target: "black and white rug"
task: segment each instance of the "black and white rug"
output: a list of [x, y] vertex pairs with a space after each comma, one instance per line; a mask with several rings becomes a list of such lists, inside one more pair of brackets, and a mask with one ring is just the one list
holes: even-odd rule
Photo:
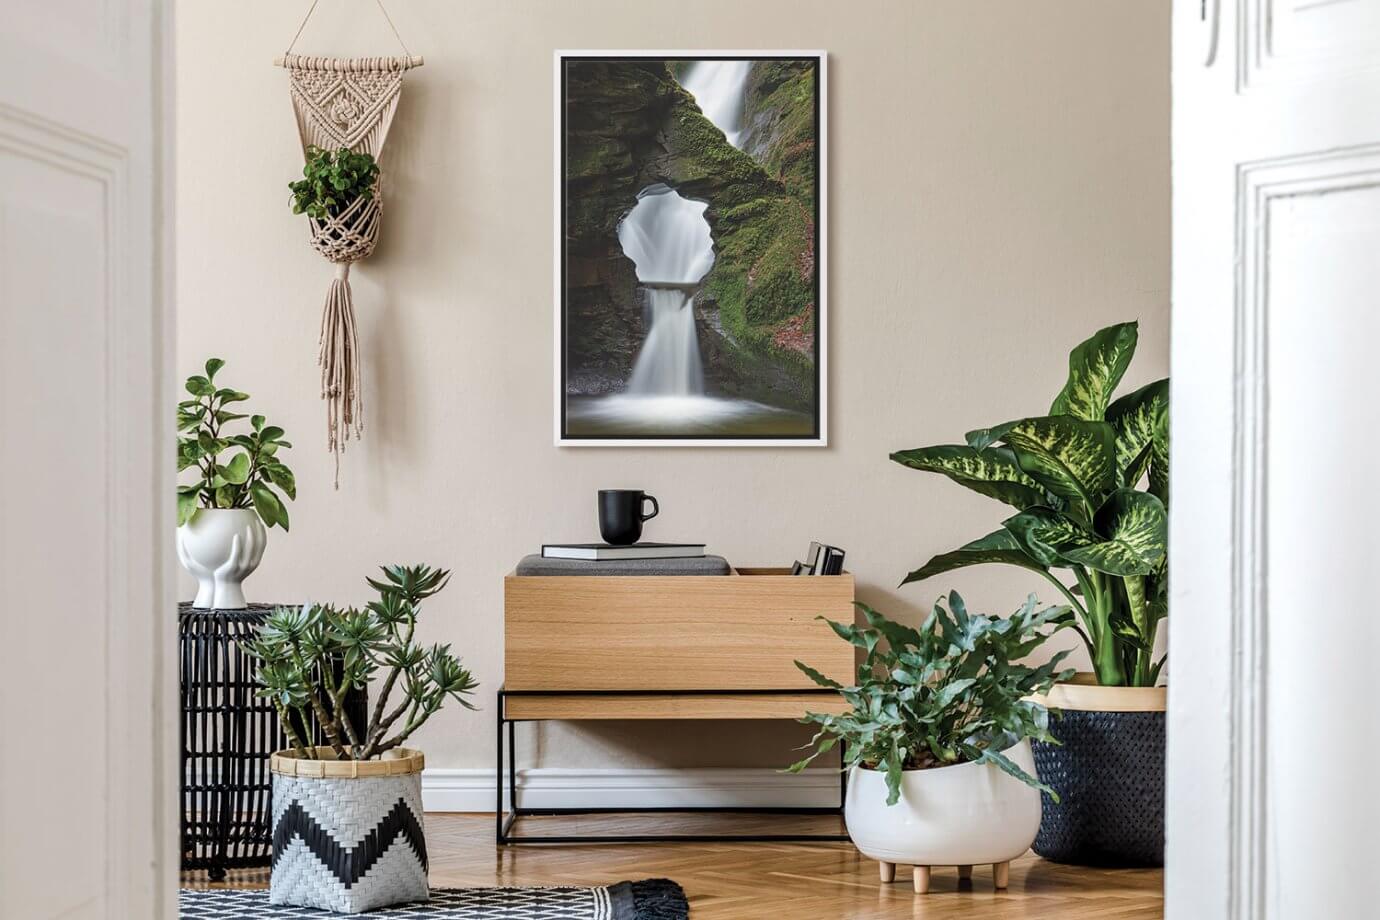
[[[377, 910], [361, 916], [386, 920], [689, 920], [688, 904], [681, 886], [664, 878], [634, 882], [624, 882], [605, 887], [503, 888], [432, 888], [430, 901]], [[266, 890], [181, 890], [179, 920], [320, 920], [338, 915], [316, 909], [270, 905]]]

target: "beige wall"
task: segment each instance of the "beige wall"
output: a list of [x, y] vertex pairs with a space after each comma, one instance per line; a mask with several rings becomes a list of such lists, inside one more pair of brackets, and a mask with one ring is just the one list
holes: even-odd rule
[[[425, 561], [455, 568], [456, 579], [426, 610], [424, 640], [453, 642], [483, 682], [482, 713], [444, 712], [419, 737], [435, 767], [486, 767], [492, 760], [492, 692], [502, 680], [502, 574], [544, 540], [594, 538], [594, 490], [638, 486], [659, 495], [663, 510], [649, 538], [702, 540], [738, 564], [789, 564], [812, 538], [843, 545], [865, 601], [909, 617], [950, 585], [966, 592], [971, 606], [1002, 611], [1046, 584], [1014, 571], [983, 568], [896, 591], [909, 568], [997, 525], [1002, 507], [953, 485], [888, 463], [889, 450], [957, 440], [971, 427], [1041, 411], [1062, 383], [1066, 350], [1098, 325], [1139, 317], [1143, 343], [1129, 383], [1167, 373], [1169, 165], [1168, 3], [1060, 0], [1056, 2], [703, 0], [692, 5], [644, 0], [413, 0], [389, 5], [402, 36], [428, 63], [410, 75], [384, 160], [388, 194], [382, 245], [353, 275], [366, 367], [366, 435], [345, 454], [340, 492], [332, 492], [315, 356], [319, 309], [332, 271], [307, 245], [304, 219], [288, 213], [286, 184], [301, 166], [283, 72], [269, 65], [295, 31], [302, 3], [197, 1], [177, 5], [178, 372], [190, 373], [211, 353], [226, 358], [225, 382], [254, 394], [254, 407], [288, 430], [300, 490], [290, 535], [273, 530], [263, 566], [248, 584], [252, 600], [365, 600], [364, 577], [375, 563]], [[553, 48], [823, 48], [829, 50], [829, 448], [819, 449], [558, 449], [552, 445], [552, 60]], [[536, 738], [544, 766], [783, 764], [800, 728], [775, 726], [544, 728]], [[322, 3], [297, 49], [311, 53], [393, 53], [394, 40], [371, 0]]]

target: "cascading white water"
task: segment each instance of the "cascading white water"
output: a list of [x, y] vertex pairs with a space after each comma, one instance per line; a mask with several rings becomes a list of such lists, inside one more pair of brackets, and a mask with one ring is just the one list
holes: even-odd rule
[[635, 363], [626, 391], [635, 396], [695, 396], [705, 391], [692, 301], [695, 287], [714, 265], [713, 241], [704, 214], [707, 204], [686, 199], [665, 185], [656, 184], [639, 193], [637, 204], [619, 225], [618, 236], [624, 252], [635, 264], [637, 276], [648, 295], [649, 329]]
[[648, 293], [651, 320], [649, 332], [635, 363], [627, 388], [628, 394], [645, 396], [660, 395], [699, 395], [705, 390], [693, 309], [688, 302], [690, 295], [675, 289], [649, 288]]
[[693, 95], [702, 113], [723, 131], [729, 143], [736, 147], [743, 132], [742, 117], [745, 100], [746, 82], [753, 62], [746, 60], [705, 60], [692, 63], [679, 82]]

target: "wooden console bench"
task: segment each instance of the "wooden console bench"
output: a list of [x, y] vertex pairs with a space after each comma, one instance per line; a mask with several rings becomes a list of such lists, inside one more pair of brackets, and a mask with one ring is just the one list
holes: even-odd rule
[[531, 809], [520, 806], [516, 781], [515, 723], [522, 721], [567, 720], [799, 719], [806, 711], [843, 711], [848, 707], [837, 694], [813, 684], [793, 663], [798, 659], [840, 682], [852, 682], [854, 652], [818, 616], [852, 623], [853, 576], [792, 576], [785, 569], [735, 569], [725, 576], [516, 576], [505, 577], [505, 686], [498, 691], [497, 800], [496, 836], [499, 844], [676, 840], [843, 840], [846, 835], [678, 835], [595, 837], [511, 835], [512, 826], [520, 816], [619, 812], [684, 811], [839, 814], [842, 809], [842, 781], [839, 806], [824, 808], [673, 808]]

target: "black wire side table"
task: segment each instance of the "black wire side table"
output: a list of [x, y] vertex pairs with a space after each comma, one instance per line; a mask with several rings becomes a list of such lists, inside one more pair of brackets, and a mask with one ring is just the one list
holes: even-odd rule
[[[228, 869], [269, 867], [271, 863], [271, 781], [268, 756], [289, 746], [271, 703], [257, 697], [253, 662], [239, 644], [252, 636], [276, 605], [254, 604], [235, 610], [196, 609], [185, 603], [179, 605], [180, 670], [181, 868], [185, 870], [208, 869], [211, 880], [223, 880]], [[355, 724], [362, 724], [367, 694], [357, 693], [347, 699], [347, 711]], [[303, 727], [303, 736], [324, 744], [315, 723]]]

